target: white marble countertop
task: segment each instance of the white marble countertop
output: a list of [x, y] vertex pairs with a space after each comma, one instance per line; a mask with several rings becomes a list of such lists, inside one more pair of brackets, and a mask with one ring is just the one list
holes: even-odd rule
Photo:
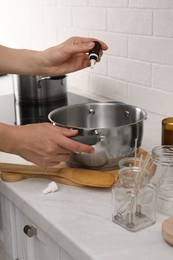
[[[100, 189], [75, 187], [63, 185], [59, 185], [59, 189], [57, 192], [45, 195], [42, 195], [42, 191], [48, 184], [50, 180], [40, 179], [29, 179], [14, 183], [6, 183], [0, 180], [0, 188], [1, 192], [32, 220], [36, 226], [38, 226], [54, 240], [70, 255], [77, 260], [113, 260], [117, 259], [126, 260], [134, 260], [138, 259], [143, 260], [160, 260], [164, 259], [168, 260], [172, 260], [173, 256], [173, 249], [163, 240], [161, 229], [162, 222], [166, 217], [157, 213], [157, 219], [155, 224], [147, 228], [137, 232], [129, 232], [118, 225], [112, 222], [111, 211], [111, 189]], [[144, 130], [143, 147], [149, 151], [155, 146], [160, 145], [161, 127], [161, 121], [162, 117], [148, 112], [148, 118], [144, 124]], [[16, 156], [3, 153], [0, 153], [0, 161], [18, 163], [25, 163], [24, 160]]]

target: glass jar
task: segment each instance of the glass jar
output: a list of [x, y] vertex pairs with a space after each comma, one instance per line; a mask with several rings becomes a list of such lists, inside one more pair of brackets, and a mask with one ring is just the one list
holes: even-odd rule
[[155, 223], [156, 216], [155, 211], [155, 190], [153, 186], [148, 183], [148, 178], [145, 173], [141, 171], [138, 167], [126, 167], [119, 170], [119, 182], [113, 186], [112, 191], [112, 203], [113, 205], [112, 220], [124, 228], [130, 231], [137, 231], [147, 227]]
[[151, 179], [151, 183], [155, 185], [156, 189], [156, 208], [159, 212], [168, 216], [172, 216], [173, 214], [173, 145], [161, 145], [163, 146], [159, 146], [152, 149], [152, 157], [155, 167], [155, 171], [153, 176]]

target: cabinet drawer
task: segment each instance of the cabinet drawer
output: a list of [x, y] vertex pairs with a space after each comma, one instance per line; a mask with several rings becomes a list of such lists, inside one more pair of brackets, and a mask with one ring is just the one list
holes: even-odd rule
[[37, 226], [33, 223], [33, 221], [24, 215], [20, 210], [16, 209], [16, 220], [17, 236], [17, 240], [18, 254], [19, 260], [72, 260], [74, 259], [70, 256], [53, 240]]

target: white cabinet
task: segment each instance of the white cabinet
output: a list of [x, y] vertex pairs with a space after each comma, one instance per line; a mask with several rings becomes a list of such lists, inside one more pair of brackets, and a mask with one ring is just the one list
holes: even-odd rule
[[2, 247], [5, 255], [5, 251], [9, 256], [9, 259], [13, 259], [11, 260], [17, 259], [17, 250], [16, 231], [15, 218], [15, 214], [14, 205], [6, 198], [0, 193], [0, 244], [1, 254], [2, 252]]
[[16, 211], [16, 220], [17, 240], [18, 256], [19, 260], [73, 260], [73, 258], [66, 253], [62, 248], [46, 234], [27, 217], [19, 210], [16, 208], [15, 213]]
[[0, 260], [74, 260], [70, 255], [59, 246], [57, 242], [50, 238], [49, 235], [42, 231], [39, 227], [35, 225], [31, 219], [30, 219], [12, 203], [4, 195], [0, 193]]

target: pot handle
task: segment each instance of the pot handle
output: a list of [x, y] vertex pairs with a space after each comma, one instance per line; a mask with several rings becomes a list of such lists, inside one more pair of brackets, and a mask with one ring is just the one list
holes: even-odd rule
[[78, 135], [76, 136], [70, 137], [70, 139], [71, 139], [78, 142], [85, 144], [91, 145], [95, 145], [99, 140], [98, 136], [97, 135], [93, 135], [83, 136]]
[[50, 79], [52, 77], [48, 76], [46, 77], [38, 77], [37, 80], [37, 84], [38, 82], [37, 87], [40, 88], [42, 87], [42, 82], [47, 79]]

